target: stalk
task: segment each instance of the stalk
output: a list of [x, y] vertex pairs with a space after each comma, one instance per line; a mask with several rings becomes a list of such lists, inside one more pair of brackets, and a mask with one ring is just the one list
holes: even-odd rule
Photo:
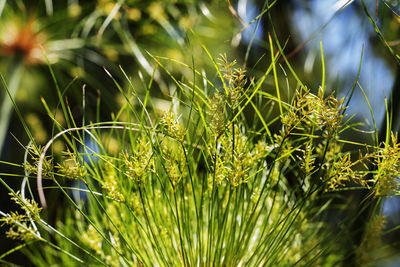
[[23, 74], [23, 63], [21, 59], [17, 58], [13, 59], [10, 65], [10, 78], [8, 81], [8, 87], [9, 93], [6, 92], [7, 89], [3, 86], [4, 90], [3, 99], [1, 100], [0, 113], [0, 155], [3, 151], [4, 143], [6, 138], [11, 115], [12, 115], [13, 104], [11, 99], [15, 99], [16, 93], [20, 84], [21, 78]]

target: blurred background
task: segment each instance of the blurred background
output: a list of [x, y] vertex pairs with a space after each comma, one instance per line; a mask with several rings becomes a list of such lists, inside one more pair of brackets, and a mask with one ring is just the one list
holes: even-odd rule
[[[217, 81], [210, 61], [201, 46], [206, 46], [214, 58], [223, 53], [248, 69], [249, 76], [261, 77], [270, 61], [268, 34], [275, 35], [294, 70], [303, 83], [316, 92], [322, 81], [321, 44], [323, 48], [328, 90], [341, 98], [350, 94], [355, 82], [359, 83], [349, 104], [348, 115], [365, 124], [360, 129], [366, 131], [374, 130], [374, 123], [380, 135], [384, 135], [385, 123], [385, 96], [393, 113], [393, 130], [398, 130], [398, 114], [400, 98], [400, 80], [399, 59], [394, 56], [400, 49], [400, 1], [393, 0], [365, 1], [365, 8], [361, 1], [343, 0], [287, 0], [283, 1], [245, 0], [177, 0], [173, 1], [131, 0], [122, 1], [100, 0], [82, 1], [74, 0], [54, 1], [0, 0], [0, 72], [8, 86], [8, 94], [3, 85], [0, 91], [0, 176], [16, 189], [20, 186], [23, 175], [23, 168], [5, 163], [10, 162], [23, 164], [25, 149], [29, 142], [26, 126], [38, 144], [45, 145], [55, 133], [54, 121], [58, 122], [61, 128], [72, 127], [74, 123], [63, 117], [61, 99], [66, 100], [73, 118], [77, 126], [93, 121], [109, 121], [126, 101], [106, 72], [105, 69], [118, 81], [128, 87], [122, 68], [130, 78], [137, 94], [145, 96], [149, 77], [154, 77], [154, 84], [149, 92], [153, 98], [155, 111], [160, 112], [170, 107], [167, 101], [176, 97], [176, 87], [171, 79], [158, 68], [153, 56], [166, 57], [161, 63], [175, 76], [183, 80], [190, 80], [192, 76], [190, 69], [174, 62], [179, 61], [208, 74], [211, 80]], [[299, 85], [286, 68], [278, 68], [284, 99], [290, 99]], [[390, 226], [400, 225], [400, 208], [397, 196], [386, 200], [384, 207]], [[4, 229], [0, 229], [0, 256], [17, 244], [4, 238]], [[0, 210], [6, 212], [13, 208], [5, 189], [1, 187]], [[23, 257], [15, 253], [4, 259], [21, 264], [25, 263]], [[53, 154], [60, 153], [66, 146], [61, 140], [53, 145]], [[376, 143], [374, 134], [365, 133], [365, 143]], [[274, 89], [273, 80], [266, 82], [266, 91]], [[386, 266], [396, 266], [396, 259], [392, 259]], [[397, 240], [399, 236], [389, 236], [387, 242]], [[15, 173], [21, 176], [9, 177], [6, 173]], [[10, 95], [20, 111], [16, 112]]]

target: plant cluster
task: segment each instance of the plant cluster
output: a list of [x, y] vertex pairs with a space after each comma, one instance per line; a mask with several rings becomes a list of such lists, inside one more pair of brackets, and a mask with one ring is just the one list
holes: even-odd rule
[[[46, 112], [54, 124], [53, 133], [46, 144], [47, 133], [39, 137], [42, 130], [25, 123], [16, 103], [11, 100], [31, 141], [25, 148], [25, 158], [21, 164], [0, 162], [21, 169], [22, 186], [17, 193], [1, 178], [18, 210], [0, 213], [1, 227], [7, 227], [6, 236], [22, 243], [17, 248], [0, 256], [0, 262], [8, 254], [20, 249], [34, 265], [93, 266], [334, 266], [354, 263], [362, 265], [374, 263], [384, 249], [380, 247], [386, 228], [386, 217], [382, 215], [382, 199], [398, 194], [400, 151], [396, 133], [388, 133], [385, 142], [373, 145], [347, 140], [346, 133], [360, 132], [354, 118], [345, 113], [356, 86], [348, 97], [338, 98], [335, 92], [328, 92], [323, 75], [321, 86], [315, 90], [307, 88], [293, 71], [276, 36], [269, 35], [270, 59], [265, 73], [260, 75], [228, 59], [226, 53], [215, 59], [195, 32], [187, 33], [184, 41], [182, 31], [195, 26], [200, 17], [191, 15], [210, 11], [200, 3], [197, 11], [184, 1], [171, 2], [153, 1], [115, 1], [101, 0], [89, 2], [95, 9], [84, 9], [74, 1], [70, 1], [66, 16], [83, 22], [71, 33], [70, 50], [84, 50], [93, 45], [98, 64], [107, 62], [104, 75], [115, 88], [107, 88], [105, 95], [98, 93], [95, 120], [87, 120], [85, 86], [83, 87], [82, 116], [78, 122], [54, 72], [57, 62], [64, 53], [37, 55], [37, 48], [43, 44], [47, 50], [55, 40], [38, 29], [41, 20], [33, 18], [13, 32], [17, 35], [7, 41], [0, 30], [0, 54], [24, 52], [17, 64], [47, 64], [54, 81], [59, 103], [53, 106], [42, 99]], [[155, 36], [165, 41], [165, 33], [176, 41], [159, 50], [165, 57], [142, 53], [139, 46]], [[122, 58], [132, 52], [143, 71], [130, 78], [121, 66], [118, 72], [112, 63]], [[118, 109], [107, 122], [100, 119], [101, 110], [114, 89], [118, 90]], [[281, 93], [277, 68], [291, 73], [296, 84], [294, 95]], [[74, 70], [91, 86], [102, 84], [85, 71], [86, 62]], [[185, 42], [190, 43], [193, 56], [191, 65], [184, 62], [186, 56], [183, 49]], [[2, 85], [13, 99], [17, 85], [8, 87], [2, 76]], [[196, 65], [198, 55], [212, 67], [203, 69]], [[51, 18], [52, 6], [46, 1], [47, 19]], [[123, 41], [121, 46], [114, 46], [113, 34]], [[217, 20], [209, 15], [203, 26]], [[139, 29], [134, 35], [129, 31], [133, 26]], [[266, 2], [265, 10], [276, 4]], [[66, 58], [74, 58], [73, 53], [67, 53]], [[30, 114], [31, 121], [41, 121]], [[275, 43], [279, 51], [274, 53]]]
[[[195, 75], [214, 86], [214, 91], [208, 94], [197, 85], [192, 86], [181, 83], [182, 97], [192, 98], [189, 103], [164, 112], [160, 117], [144, 106], [124, 105], [120, 113], [126, 112], [130, 122], [97, 123], [70, 130], [87, 132], [96, 146], [86, 147], [82, 134], [68, 138], [73, 147], [64, 154], [62, 163], [53, 168], [37, 168], [41, 160], [51, 167], [57, 161], [46, 155], [47, 151], [43, 149], [33, 153], [33, 162], [24, 164], [27, 173], [47, 173], [42, 176], [51, 181], [65, 194], [67, 202], [63, 217], [51, 228], [39, 211], [38, 205], [32, 200], [24, 200], [22, 207], [26, 214], [10, 213], [3, 218], [4, 223], [11, 224], [9, 237], [37, 240], [47, 246], [46, 250], [38, 250], [36, 245], [28, 247], [27, 253], [33, 261], [77, 265], [84, 263], [116, 266], [131, 265], [151, 266], [155, 264], [164, 265], [252, 265], [330, 265], [343, 261], [353, 252], [362, 262], [373, 248], [369, 243], [371, 233], [367, 232], [361, 244], [353, 244], [357, 249], [347, 250], [338, 238], [341, 234], [349, 234], [346, 228], [330, 223], [326, 216], [335, 209], [333, 203], [341, 189], [357, 184], [368, 189], [377, 199], [395, 192], [396, 167], [399, 159], [396, 135], [392, 135], [392, 145], [386, 144], [355, 159], [349, 152], [344, 153], [340, 133], [353, 127], [346, 118], [344, 99], [338, 100], [332, 94], [326, 97], [321, 87], [316, 96], [302, 86], [289, 104], [282, 101], [281, 130], [273, 137], [270, 132], [271, 125], [261, 123], [262, 115], [255, 119], [253, 125], [248, 124], [244, 108], [250, 102], [255, 114], [260, 114], [259, 107], [278, 100], [260, 90], [261, 84], [252, 79], [248, 83], [243, 70], [235, 68], [223, 55], [215, 68], [223, 83], [223, 89], [216, 88], [201, 72]], [[108, 152], [104, 131], [108, 131], [107, 136], [114, 136], [121, 151], [117, 154]], [[80, 192], [80, 198], [69, 197], [68, 190]], [[351, 219], [346, 217], [338, 225], [351, 225]], [[137, 99], [137, 103], [152, 102], [147, 95], [144, 99]], [[376, 171], [366, 165], [371, 163], [376, 164]], [[274, 106], [270, 104], [270, 114], [274, 114]], [[54, 137], [46, 148], [55, 141]], [[85, 147], [78, 151], [77, 146]], [[370, 174], [374, 177], [367, 181]]]

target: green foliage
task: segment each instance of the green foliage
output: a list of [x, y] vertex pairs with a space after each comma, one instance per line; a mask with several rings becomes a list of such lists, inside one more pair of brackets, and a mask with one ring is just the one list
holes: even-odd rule
[[[34, 64], [47, 62], [60, 104], [53, 105], [41, 100], [54, 125], [52, 137], [42, 146], [24, 123], [31, 142], [27, 145], [24, 163], [18, 166], [24, 174], [20, 193], [13, 190], [4, 180], [0, 180], [20, 210], [0, 213], [3, 226], [8, 226], [7, 236], [25, 242], [26, 247], [20, 247], [34, 265], [91, 266], [294, 266], [335, 266], [348, 263], [350, 259], [359, 264], [374, 263], [379, 253], [386, 220], [381, 211], [382, 198], [398, 194], [400, 151], [396, 132], [382, 144], [372, 146], [344, 139], [344, 134], [358, 132], [358, 125], [346, 112], [350, 99], [336, 97], [334, 92], [328, 94], [324, 68], [321, 87], [313, 90], [304, 86], [289, 63], [277, 38], [269, 36], [270, 58], [263, 76], [239, 66], [225, 54], [215, 60], [216, 51], [209, 51], [192, 17], [181, 12], [177, 5], [187, 5], [189, 13], [198, 14], [189, 7], [188, 1], [150, 1], [145, 5], [143, 1], [95, 1], [93, 13], [75, 3], [68, 6], [68, 16], [84, 19], [78, 29], [86, 34], [81, 48], [91, 43], [108, 58], [106, 72], [102, 74], [115, 88], [107, 87], [108, 95], [117, 90], [119, 99], [110, 99], [99, 94], [96, 104], [96, 116], [86, 117], [86, 98], [83, 86], [82, 115], [78, 122], [73, 113], [73, 107], [64, 97], [56, 72], [57, 64], [45, 56]], [[162, 57], [150, 51], [144, 56], [138, 46], [152, 35], [166, 41], [166, 35], [154, 33], [162, 28], [177, 42], [172, 45], [165, 41], [165, 48], [157, 48]], [[112, 62], [124, 57], [130, 50], [143, 72], [130, 78], [122, 66], [118, 72]], [[289, 69], [297, 85], [288, 84], [294, 96], [282, 94], [278, 66], [284, 72]], [[118, 102], [118, 109], [107, 122], [99, 121], [104, 99]], [[192, 29], [185, 36], [186, 47], [177, 31], [169, 24], [172, 16], [181, 29]], [[113, 46], [113, 33], [122, 40], [122, 47]], [[31, 187], [32, 181], [36, 182], [41, 208]], [[365, 232], [356, 231], [360, 219], [366, 224]], [[132, 25], [140, 27], [134, 39], [129, 30]], [[196, 16], [202, 26], [213, 23]], [[192, 48], [191, 59], [183, 51], [187, 47]], [[91, 80], [86, 70], [81, 69], [89, 85]], [[54, 11], [46, 0], [47, 15]], [[54, 205], [52, 195], [58, 193], [58, 201]], [[367, 216], [362, 212], [369, 208], [373, 211]], [[32, 63], [29, 52], [24, 59]], [[286, 65], [278, 64], [282, 55]], [[352, 145], [355, 149], [348, 151], [346, 145]], [[278, 49], [274, 53], [274, 42]]]
[[[282, 118], [282, 129], [271, 142], [265, 128], [248, 125], [245, 113], [238, 114], [245, 99], [258, 86], [256, 81], [249, 84], [243, 81], [243, 71], [228, 69], [233, 65], [223, 56], [218, 70], [227, 84], [227, 91], [221, 92], [216, 88], [208, 94], [199, 87], [181, 83], [182, 95], [192, 95], [190, 102], [176, 107], [176, 113], [167, 110], [160, 118], [145, 108], [125, 105], [120, 112], [132, 121], [91, 124], [74, 131], [84, 130], [86, 138], [90, 136], [99, 149], [87, 148], [85, 153], [66, 152], [62, 163], [46, 174], [66, 196], [68, 204], [54, 227], [57, 231], [48, 228], [48, 224], [37, 208], [23, 215], [12, 213], [3, 220], [14, 227], [10, 230], [16, 238], [21, 229], [30, 229], [29, 222], [34, 220], [39, 227], [28, 235], [40, 240], [28, 249], [31, 260], [71, 265], [87, 264], [120, 265], [239, 265], [279, 265], [308, 264], [329, 265], [343, 261], [350, 252], [337, 237], [347, 233], [346, 229], [330, 223], [326, 217], [336, 198], [334, 192], [357, 182], [370, 189], [374, 197], [383, 197], [394, 190], [393, 170], [398, 162], [396, 138], [393, 134], [393, 147], [388, 145], [354, 161], [349, 153], [343, 152], [338, 133], [351, 127], [345, 119], [344, 99], [338, 100], [332, 95], [325, 97], [320, 89], [317, 96], [302, 87], [290, 105], [282, 103], [287, 109]], [[376, 161], [378, 171], [372, 181], [365, 181], [369, 171], [355, 168], [365, 160]], [[106, 146], [107, 139], [98, 138], [104, 130], [116, 138], [120, 152], [113, 156], [111, 148]], [[62, 178], [80, 179], [86, 187], [69, 189], [62, 185]], [[47, 150], [41, 150], [30, 166], [38, 166], [44, 159], [50, 166], [54, 160], [46, 156]], [[260, 94], [261, 98], [250, 100], [254, 109], [276, 99]], [[370, 247], [365, 240], [354, 253], [362, 259]], [[84, 194], [80, 201], [69, 197], [66, 190], [75, 190]], [[70, 143], [78, 142], [85, 147], [82, 137], [67, 137]], [[42, 238], [54, 244], [38, 250]], [[146, 122], [139, 113], [155, 118]], [[350, 225], [346, 218], [341, 224]], [[65, 252], [75, 256], [66, 258]], [[46, 171], [42, 167], [35, 172]], [[54, 142], [54, 137], [45, 149]]]

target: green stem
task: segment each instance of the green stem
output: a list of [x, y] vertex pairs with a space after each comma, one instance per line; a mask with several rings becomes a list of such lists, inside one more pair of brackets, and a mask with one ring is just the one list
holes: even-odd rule
[[23, 72], [23, 65], [21, 60], [15, 59], [10, 65], [10, 78], [8, 84], [9, 96], [7, 96], [7, 92], [4, 92], [3, 97], [0, 108], [0, 154], [3, 149], [4, 143], [7, 133], [10, 119], [13, 105], [11, 99], [15, 99], [16, 93], [19, 86], [20, 82]]

